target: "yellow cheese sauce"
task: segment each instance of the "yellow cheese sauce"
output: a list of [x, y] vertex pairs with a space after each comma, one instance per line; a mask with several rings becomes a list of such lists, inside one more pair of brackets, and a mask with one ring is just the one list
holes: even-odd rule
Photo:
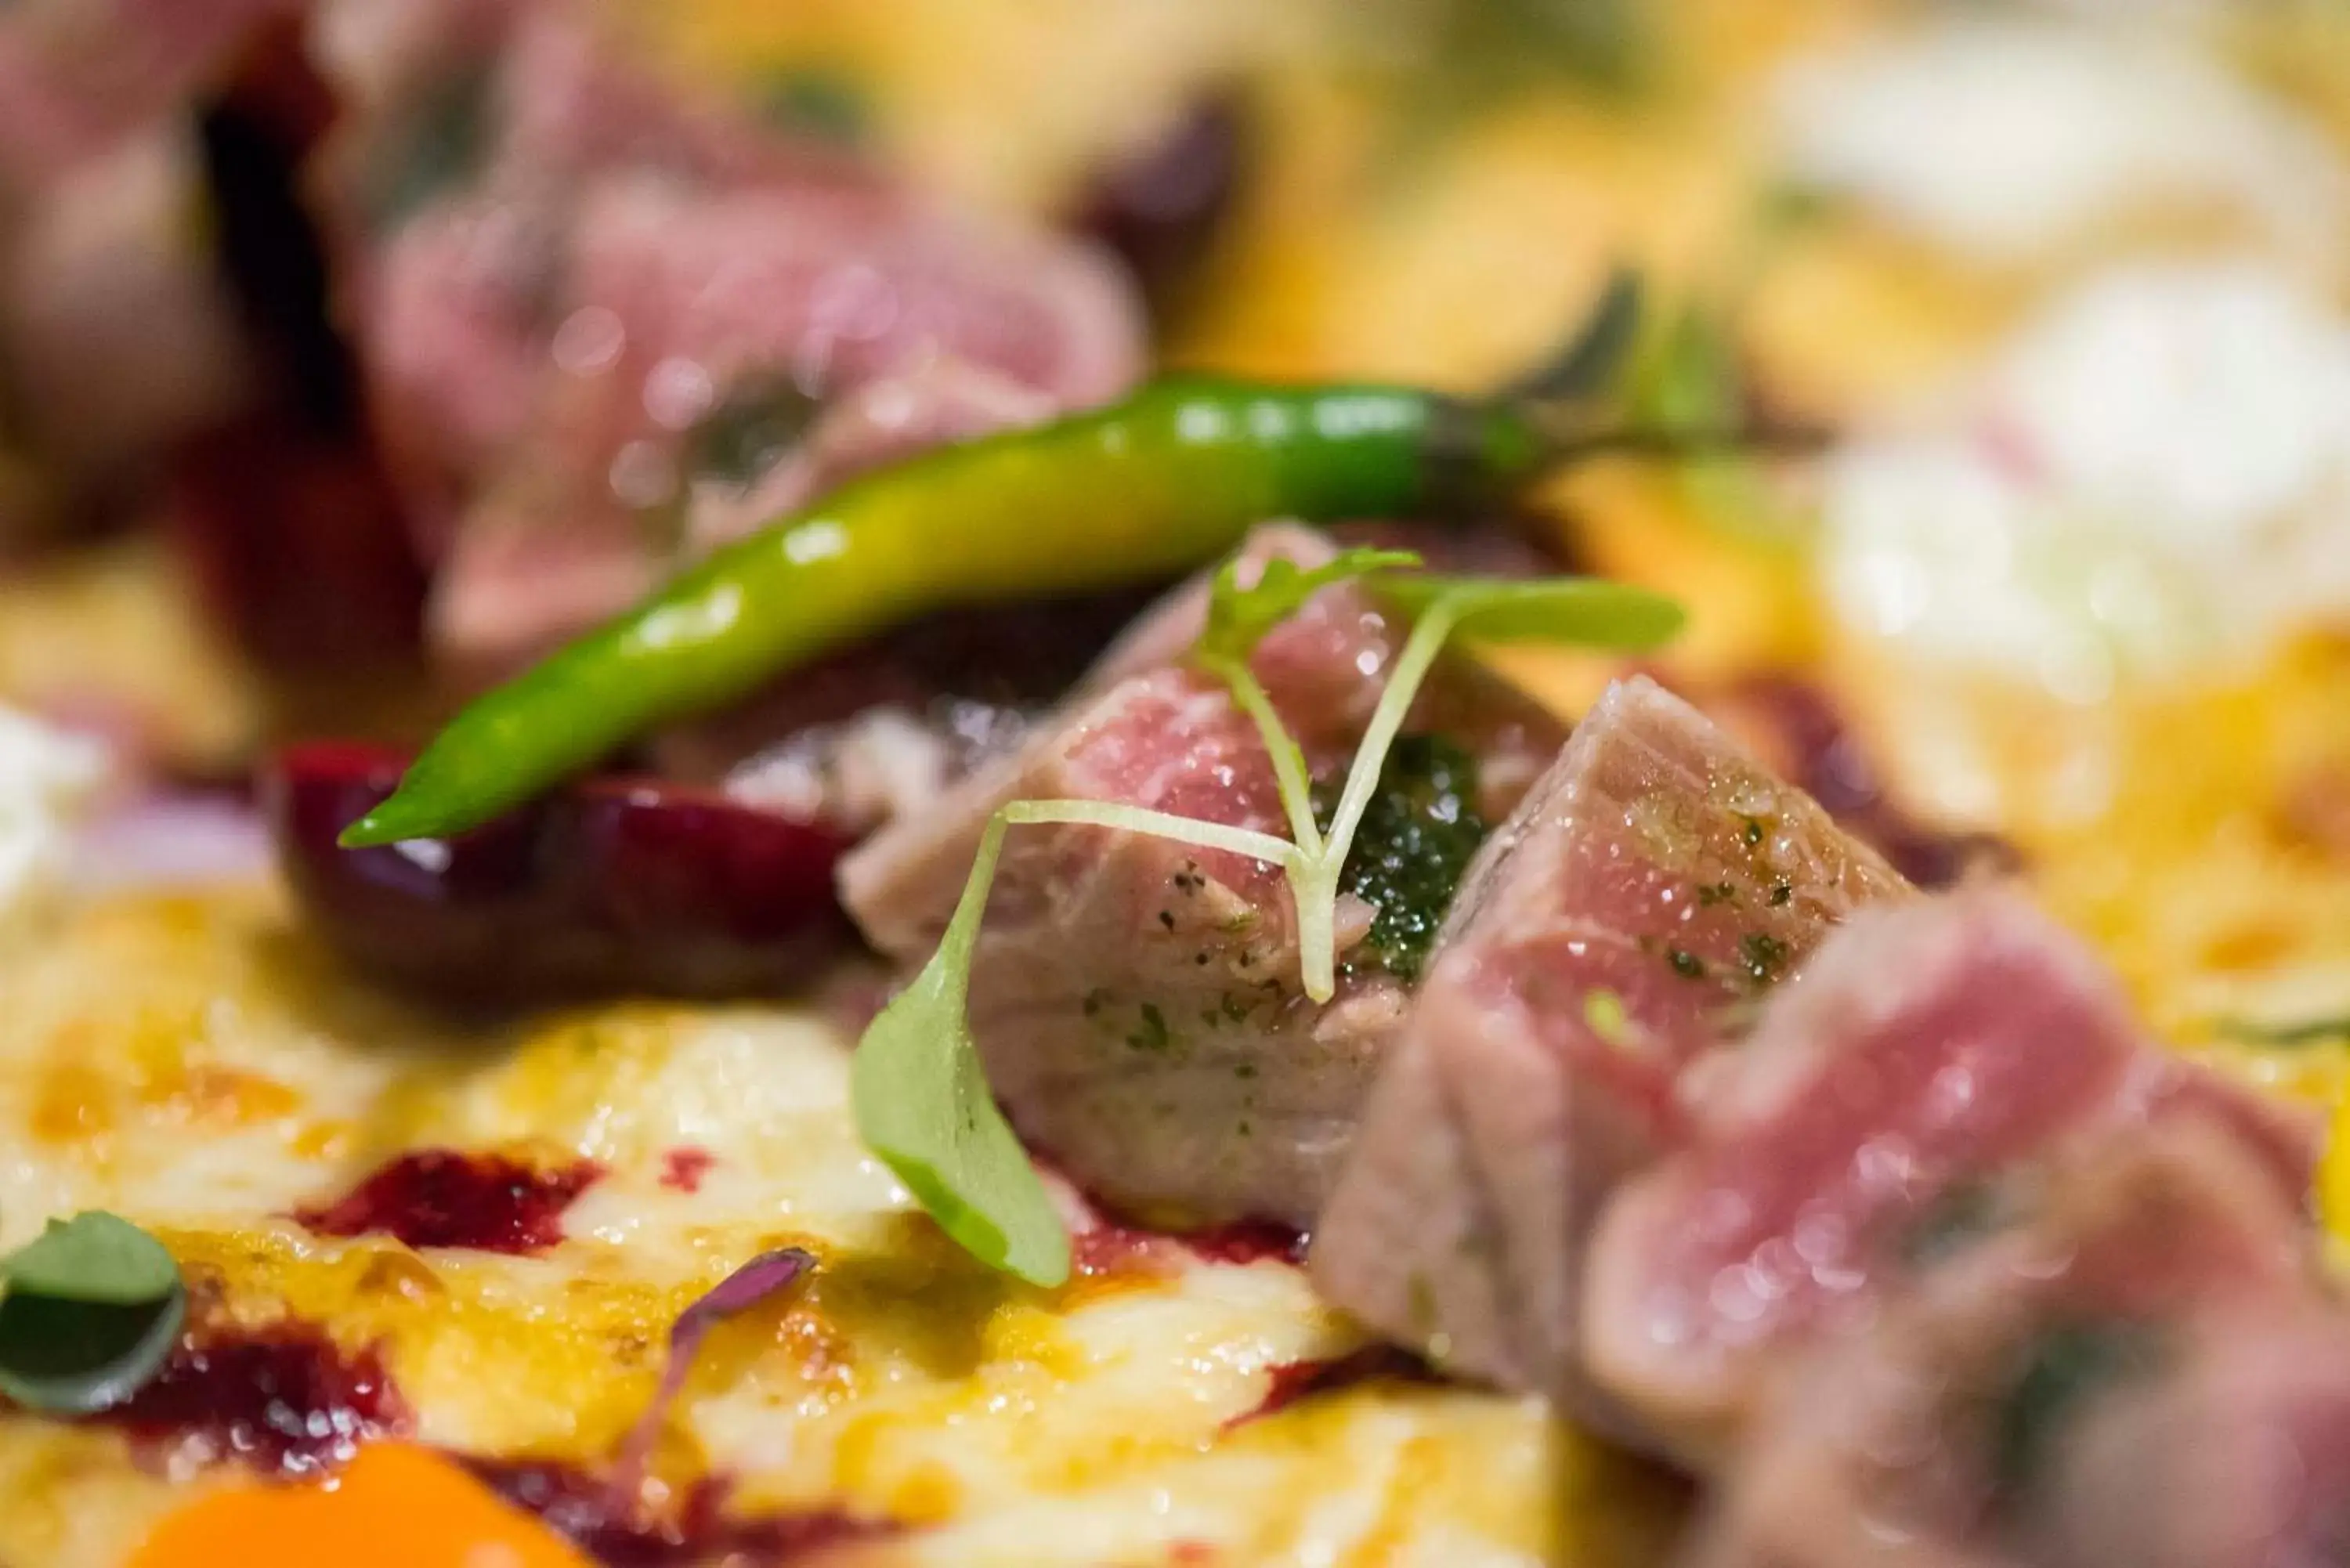
[[[787, 1008], [612, 1007], [504, 1025], [457, 1027], [409, 1011], [335, 973], [265, 888], [97, 908], [10, 957], [0, 973], [0, 1118], [8, 1147], [0, 1241], [19, 1242], [46, 1213], [106, 1206], [157, 1231], [220, 1324], [317, 1324], [344, 1350], [379, 1355], [421, 1440], [471, 1455], [588, 1462], [605, 1458], [651, 1397], [669, 1324], [701, 1290], [760, 1250], [798, 1244], [818, 1259], [806, 1288], [720, 1327], [699, 1357], [657, 1459], [672, 1484], [723, 1472], [742, 1512], [841, 1511], [911, 1528], [875, 1559], [962, 1563], [1266, 1561], [1515, 1564], [1555, 1561], [1571, 1532], [1579, 1563], [1649, 1562], [1675, 1496], [1669, 1484], [1554, 1427], [1528, 1404], [1464, 1390], [1368, 1384], [1232, 1427], [1265, 1399], [1275, 1367], [1344, 1355], [1361, 1344], [1285, 1262], [1177, 1262], [1164, 1272], [1112, 1272], [1042, 1293], [984, 1270], [945, 1241], [853, 1139], [845, 1100], [847, 1043], [819, 1019]], [[314, 1235], [286, 1215], [341, 1193], [392, 1151], [497, 1148], [598, 1160], [607, 1171], [564, 1215], [565, 1241], [532, 1258]], [[0, 1423], [0, 1562], [108, 1564], [190, 1488], [218, 1483], [164, 1448], [139, 1461], [113, 1431], [16, 1417]], [[687, 1146], [711, 1157], [695, 1192], [663, 1186], [664, 1156]], [[1560, 1510], [1562, 1494], [1606, 1505]]]

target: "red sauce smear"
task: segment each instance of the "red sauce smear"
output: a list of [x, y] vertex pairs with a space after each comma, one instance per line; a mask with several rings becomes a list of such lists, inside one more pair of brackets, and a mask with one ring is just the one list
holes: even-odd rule
[[1336, 1359], [1304, 1359], [1276, 1365], [1270, 1369], [1267, 1392], [1257, 1406], [1225, 1423], [1225, 1431], [1274, 1414], [1304, 1399], [1375, 1380], [1396, 1380], [1430, 1386], [1443, 1381], [1423, 1360], [1392, 1345], [1374, 1343]]
[[705, 1149], [694, 1147], [681, 1147], [667, 1151], [663, 1158], [662, 1186], [689, 1194], [699, 1191], [704, 1176], [715, 1162], [715, 1157]]
[[1243, 1220], [1199, 1231], [1170, 1233], [1134, 1227], [1105, 1218], [1093, 1226], [1072, 1234], [1073, 1261], [1077, 1272], [1093, 1277], [1167, 1272], [1173, 1258], [1183, 1251], [1206, 1262], [1240, 1266], [1271, 1259], [1295, 1265], [1303, 1264], [1310, 1238], [1307, 1234], [1271, 1220]]
[[368, 1440], [407, 1431], [412, 1417], [373, 1349], [347, 1355], [317, 1325], [290, 1322], [255, 1331], [206, 1326], [188, 1333], [157, 1376], [130, 1400], [98, 1417], [150, 1442], [177, 1444], [183, 1457], [204, 1463], [235, 1459], [266, 1475], [302, 1477], [342, 1465]]
[[833, 1511], [737, 1518], [725, 1511], [727, 1484], [708, 1477], [687, 1490], [674, 1507], [658, 1511], [631, 1507], [604, 1477], [587, 1469], [560, 1464], [461, 1458], [461, 1462], [499, 1495], [538, 1518], [606, 1568], [681, 1568], [685, 1564], [739, 1563], [775, 1568], [834, 1547], [896, 1533], [899, 1527]]
[[562, 1241], [561, 1215], [570, 1203], [604, 1172], [596, 1162], [581, 1160], [544, 1171], [502, 1155], [430, 1150], [406, 1154], [378, 1169], [347, 1196], [328, 1206], [296, 1211], [296, 1220], [316, 1232], [348, 1237], [375, 1232], [390, 1234], [411, 1247], [463, 1247], [516, 1255], [539, 1252]]

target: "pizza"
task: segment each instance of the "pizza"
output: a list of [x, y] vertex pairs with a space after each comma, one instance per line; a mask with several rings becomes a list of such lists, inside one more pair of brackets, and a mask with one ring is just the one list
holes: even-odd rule
[[1394, 1], [1298, 5], [558, 0], [26, 0], [0, 12], [0, 1565], [1437, 1564], [1652, 1568], [2317, 1564], [2350, 1542], [2350, 1169], [2328, 1136], [2350, 1096], [2350, 28], [2331, 5]]

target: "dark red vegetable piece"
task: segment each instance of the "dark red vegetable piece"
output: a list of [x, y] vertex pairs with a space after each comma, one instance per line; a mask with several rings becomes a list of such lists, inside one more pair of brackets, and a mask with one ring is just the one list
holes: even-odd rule
[[649, 780], [602, 778], [578, 782], [462, 836], [349, 852], [336, 846], [337, 834], [392, 792], [407, 759], [396, 752], [353, 742], [315, 742], [286, 749], [263, 775], [263, 803], [285, 870], [317, 928], [351, 961], [382, 977], [446, 996], [496, 1001], [612, 992], [702, 996], [774, 992], [799, 986], [847, 929], [834, 900], [831, 869], [848, 841], [832, 827], [750, 808], [708, 790]]
[[353, 357], [332, 320], [327, 246], [304, 199], [303, 165], [336, 117], [335, 94], [307, 57], [302, 29], [289, 18], [256, 38], [232, 80], [195, 119], [213, 214], [216, 265], [238, 316], [258, 387], [247, 408], [185, 441], [171, 458], [167, 515], [175, 545], [190, 558], [213, 611], [252, 653], [276, 670], [295, 673], [401, 662], [419, 646], [426, 584], [404, 514], [369, 430]]
[[1198, 277], [1240, 196], [1249, 138], [1245, 102], [1238, 90], [1226, 89], [1194, 102], [1157, 140], [1114, 162], [1097, 176], [1080, 200], [1075, 225], [1116, 253], [1132, 270], [1154, 319], [1161, 327], [1188, 303]]

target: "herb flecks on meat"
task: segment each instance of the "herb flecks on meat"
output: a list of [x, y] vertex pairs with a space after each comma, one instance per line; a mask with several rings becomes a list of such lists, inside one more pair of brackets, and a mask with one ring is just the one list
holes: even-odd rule
[[[1478, 782], [1475, 762], [1462, 748], [1437, 735], [1410, 735], [1398, 740], [1367, 807], [1341, 877], [1341, 888], [1374, 905], [1377, 914], [1354, 961], [1370, 961], [1406, 981], [1417, 979], [1467, 866], [1491, 830], [1475, 807]], [[1336, 804], [1336, 789], [1316, 791], [1316, 817], [1327, 822]]]
[[2049, 1329], [2031, 1345], [2014, 1382], [1995, 1410], [1995, 1471], [2002, 1496], [2012, 1502], [2028, 1499], [2059, 1431], [2092, 1397], [2114, 1385], [2150, 1371], [2162, 1352], [2158, 1333], [2147, 1324], [2120, 1319], [2068, 1323]]

